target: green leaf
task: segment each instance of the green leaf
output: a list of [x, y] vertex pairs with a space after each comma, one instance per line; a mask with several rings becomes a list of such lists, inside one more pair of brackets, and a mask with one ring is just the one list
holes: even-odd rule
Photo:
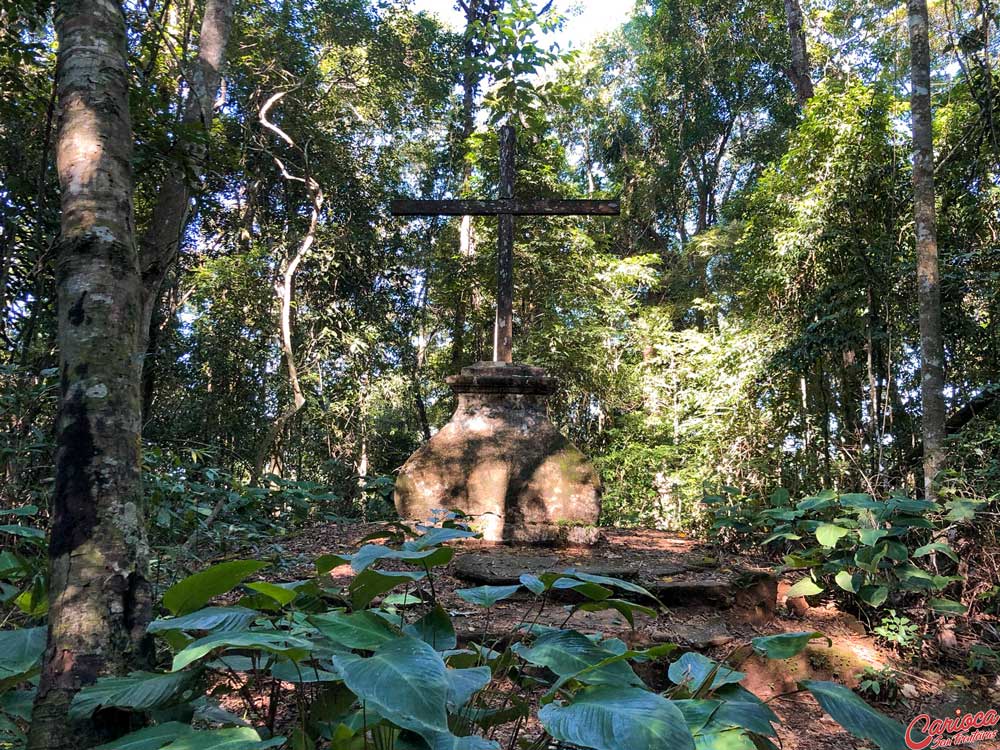
[[[697, 652], [687, 652], [671, 664], [668, 670], [668, 677], [675, 684], [679, 685], [687, 683], [690, 687], [690, 693], [703, 692], [706, 687], [710, 690], [714, 690], [728, 684], [735, 684], [740, 682], [746, 675], [733, 669], [727, 665], [716, 662]], [[710, 684], [705, 686], [710, 677]]]
[[625, 617], [631, 627], [635, 628], [634, 617], [634, 613], [639, 612], [655, 619], [658, 613], [655, 609], [624, 600], [616, 599], [607, 599], [602, 601], [593, 601], [580, 604], [574, 609], [584, 611], [600, 611], [610, 609], [616, 610]]
[[873, 607], [880, 607], [886, 600], [888, 596], [888, 588], [883, 585], [868, 585], [861, 587], [858, 593], [863, 602]]
[[297, 592], [291, 589], [283, 587], [273, 583], [265, 582], [253, 582], [255, 583], [246, 584], [246, 588], [266, 596], [274, 600], [282, 607], [286, 606], [292, 602], [297, 596]]
[[400, 630], [380, 616], [369, 610], [353, 613], [331, 612], [310, 616], [307, 620], [326, 637], [342, 648], [371, 651], [386, 643], [398, 639], [401, 635]]
[[176, 630], [191, 631], [234, 631], [245, 630], [260, 614], [252, 610], [241, 607], [208, 607], [183, 616], [172, 618], [161, 618], [153, 621], [147, 628], [147, 632], [153, 633]]
[[863, 581], [863, 576], [860, 574], [852, 574], [845, 570], [840, 570], [835, 577], [835, 581], [840, 588], [851, 593], [857, 593]]
[[4, 686], [22, 681], [35, 673], [38, 668], [40, 659], [45, 649], [47, 632], [45, 626], [12, 630], [0, 631], [0, 691]]
[[617, 661], [598, 667], [602, 663], [618, 655], [594, 643], [591, 639], [575, 630], [560, 630], [556, 629], [542, 634], [529, 647], [522, 644], [515, 644], [513, 649], [522, 659], [538, 666], [546, 667], [560, 677], [579, 676], [579, 680], [588, 684], [634, 685], [642, 683], [625, 661]]
[[455, 592], [459, 597], [468, 602], [479, 606], [488, 607], [494, 606], [497, 602], [508, 598], [514, 594], [521, 588], [520, 584], [515, 585], [501, 586], [492, 586], [486, 585], [474, 588], [456, 590]]
[[18, 525], [0, 525], [0, 532], [22, 537], [27, 539], [40, 541], [45, 539], [46, 535], [44, 531], [33, 527]]
[[20, 517], [26, 517], [38, 513], [39, 507], [30, 503], [29, 505], [22, 506], [17, 508], [0, 510], [0, 515], [12, 515]]
[[819, 586], [809, 577], [804, 577], [791, 587], [785, 596], [790, 599], [799, 597], [816, 595], [825, 590]]
[[311, 665], [285, 661], [272, 665], [269, 669], [271, 676], [277, 679], [294, 684], [337, 683], [343, 682], [338, 674]]
[[422, 550], [396, 550], [382, 545], [368, 544], [360, 548], [351, 558], [351, 566], [354, 571], [359, 573], [363, 571], [376, 561], [385, 559], [398, 560], [413, 563], [419, 563], [423, 566], [430, 567], [444, 565], [451, 561], [454, 555], [454, 548], [444, 547]]
[[456, 711], [467, 703], [472, 698], [474, 694], [483, 689], [492, 680], [492, 671], [487, 665], [464, 669], [446, 669], [446, 675], [448, 684], [447, 701], [449, 710]]
[[588, 582], [619, 589], [644, 596], [656, 600], [655, 596], [642, 586], [616, 578], [570, 570], [565, 572], [581, 580]]
[[404, 632], [429, 644], [437, 651], [443, 651], [456, 648], [457, 638], [451, 619], [446, 611], [438, 604], [417, 621], [405, 627]]
[[759, 637], [752, 639], [751, 643], [755, 651], [772, 659], [788, 659], [800, 654], [813, 639], [824, 638], [831, 647], [833, 641], [822, 633], [813, 631], [805, 632], [783, 633], [776, 635]]
[[135, 672], [123, 678], [101, 678], [95, 683], [81, 689], [74, 698], [69, 709], [70, 719], [87, 719], [100, 708], [114, 707], [143, 711], [164, 707], [193, 698], [192, 688], [199, 675], [195, 672], [152, 673]]
[[968, 611], [968, 607], [956, 601], [942, 598], [933, 598], [928, 601], [928, 607], [937, 612], [950, 614], [965, 615]]
[[889, 531], [884, 529], [864, 528], [859, 531], [861, 543], [866, 546], [873, 546], [881, 539], [889, 534]]
[[277, 737], [262, 741], [257, 731], [249, 727], [237, 727], [208, 730], [194, 730], [189, 726], [175, 721], [142, 729], [94, 749], [97, 750], [261, 750], [278, 747], [285, 743], [285, 737]]
[[550, 589], [572, 590], [591, 600], [598, 601], [608, 598], [614, 593], [611, 589], [596, 583], [588, 581], [583, 581], [574, 576], [570, 577], [560, 573], [544, 573], [539, 577]]
[[525, 573], [520, 576], [519, 580], [522, 585], [536, 595], [542, 595], [547, 589], [546, 584], [539, 578], [531, 574]]
[[820, 681], [804, 681], [800, 685], [810, 691], [825, 711], [842, 726], [854, 735], [874, 742], [883, 750], [905, 750], [903, 725], [889, 718], [872, 708], [849, 689], [835, 683]]
[[481, 536], [475, 532], [464, 529], [445, 527], [439, 527], [431, 529], [419, 537], [407, 543], [407, 546], [417, 550], [421, 550], [459, 539], [464, 539], [475, 538]]
[[426, 576], [426, 572], [398, 572], [382, 571], [368, 568], [353, 578], [348, 587], [352, 605], [357, 610], [361, 610], [367, 607], [373, 599], [405, 583], [411, 583]]
[[916, 549], [913, 555], [915, 557], [921, 557], [929, 555], [935, 552], [943, 554], [957, 563], [959, 559], [957, 554], [951, 546], [943, 543], [933, 542]]
[[263, 568], [269, 566], [267, 562], [252, 560], [241, 560], [221, 563], [183, 579], [167, 589], [162, 598], [163, 605], [174, 615], [186, 615], [199, 609], [214, 597], [229, 592], [247, 578]]
[[824, 523], [819, 526], [815, 531], [815, 535], [820, 544], [828, 548], [833, 548], [841, 538], [849, 533], [849, 529], [834, 524]]
[[694, 740], [679, 709], [670, 701], [655, 693], [640, 688], [608, 685], [584, 689], [568, 704], [549, 703], [540, 710], [538, 716], [546, 731], [556, 739], [572, 745], [600, 750], [619, 750], [635, 748], [645, 750], [695, 750]]
[[94, 750], [158, 750], [174, 740], [190, 734], [194, 731], [190, 726], [179, 722], [167, 722], [133, 732], [109, 743], [99, 746]]
[[372, 705], [377, 712], [400, 727], [416, 732], [426, 738], [449, 732], [447, 721], [446, 706], [449, 686], [446, 667], [440, 655], [427, 643], [408, 637], [402, 637], [379, 647], [372, 656], [364, 658], [351, 654], [334, 654], [333, 659], [335, 667], [349, 688], [363, 701]]
[[197, 640], [175, 655], [172, 666], [172, 671], [176, 672], [217, 649], [235, 648], [264, 651], [270, 653], [284, 655], [294, 659], [304, 658], [314, 647], [313, 642], [278, 631], [232, 632], [215, 633]]
[[498, 742], [474, 735], [459, 737], [451, 734], [443, 733], [427, 739], [431, 750], [499, 750], [500, 746]]

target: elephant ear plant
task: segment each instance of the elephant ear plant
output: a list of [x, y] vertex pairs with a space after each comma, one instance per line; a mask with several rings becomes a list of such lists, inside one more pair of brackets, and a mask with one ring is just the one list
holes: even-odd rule
[[[619, 639], [579, 632], [570, 626], [575, 612], [614, 609], [631, 621], [636, 611], [656, 615], [660, 602], [635, 583], [573, 571], [522, 576], [519, 585], [478, 587], [456, 591], [467, 604], [485, 609], [487, 626], [480, 637], [460, 645], [451, 615], [437, 599], [434, 569], [450, 562], [455, 551], [448, 543], [475, 535], [451, 515], [439, 525], [410, 528], [397, 523], [350, 555], [324, 555], [317, 560], [315, 578], [287, 583], [247, 582], [266, 565], [253, 560], [224, 562], [178, 582], [164, 593], [161, 602], [168, 615], [154, 621], [148, 630], [160, 641], [164, 669], [100, 681], [80, 691], [71, 708], [76, 717], [109, 710], [133, 712], [139, 730], [104, 746], [102, 750], [248, 750], [275, 747], [351, 750], [536, 750], [557, 744], [599, 750], [730, 750], [775, 748], [777, 717], [767, 704], [739, 685], [743, 675], [724, 663], [665, 644], [634, 651]], [[888, 750], [902, 747], [903, 727], [874, 710], [848, 689], [832, 683], [809, 681], [799, 685], [850, 732]], [[26, 630], [13, 649], [0, 648], [0, 690], [25, 682], [35, 671], [44, 639]], [[784, 660], [823, 635], [809, 631], [757, 638], [750, 645], [761, 656]], [[491, 616], [498, 601], [525, 601], [519, 626], [490, 629]], [[538, 625], [542, 610], [562, 605], [567, 611], [561, 628]], [[329, 571], [348, 565], [353, 574], [346, 586], [335, 585]], [[210, 606], [213, 597], [239, 589], [243, 595], [226, 606]], [[575, 592], [576, 604], [555, 604], [553, 593]], [[637, 671], [654, 676], [666, 690], [653, 689]]]

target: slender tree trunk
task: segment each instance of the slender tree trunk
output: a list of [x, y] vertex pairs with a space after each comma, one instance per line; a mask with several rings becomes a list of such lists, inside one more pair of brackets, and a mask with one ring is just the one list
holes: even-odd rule
[[[207, 157], [206, 137], [211, 125], [233, 18], [233, 0], [207, 0], [200, 30], [197, 58], [187, 72], [186, 81], [190, 89], [184, 103], [181, 124], [182, 133], [200, 129], [203, 133], [197, 137], [179, 141], [176, 148], [181, 152], [159, 188], [150, 223], [140, 242], [140, 265], [143, 284], [140, 350], [147, 353], [147, 367], [155, 367], [155, 348], [150, 346], [149, 338], [154, 310], [159, 303], [163, 282], [177, 257], [183, 233], [190, 215], [192, 194], [203, 174]], [[147, 402], [151, 401], [154, 379], [151, 374], [147, 379]]]
[[807, 47], [807, 42], [803, 22], [803, 14], [799, 0], [784, 0], [786, 20], [790, 43], [790, 65], [788, 69], [788, 74], [800, 105], [804, 105], [814, 94], [814, 88], [810, 72], [810, 64]]
[[939, 266], [936, 230], [933, 143], [930, 89], [930, 65], [927, 0], [908, 0], [908, 18], [911, 54], [911, 107], [913, 134], [913, 181], [920, 336], [924, 492], [928, 499], [936, 499], [935, 479], [945, 464], [944, 350], [941, 325]]
[[106, 715], [94, 722], [70, 723], [66, 711], [75, 693], [102, 675], [123, 673], [136, 662], [151, 608], [140, 476], [140, 364], [138, 354], [141, 285], [133, 224], [132, 138], [128, 104], [125, 23], [121, 6], [112, 0], [59, 1], [54, 19], [59, 43], [56, 78], [60, 114], [56, 143], [56, 162], [61, 191], [61, 231], [56, 250], [61, 387], [50, 549], [50, 600], [48, 640], [28, 743], [31, 750], [85, 748], [124, 729]]
[[274, 159], [286, 180], [304, 183], [310, 197], [311, 205], [309, 225], [294, 255], [283, 264], [281, 279], [275, 285], [275, 290], [280, 306], [280, 344], [288, 375], [288, 380], [292, 393], [292, 401], [276, 418], [256, 448], [253, 472], [254, 484], [259, 481], [269, 453], [275, 441], [281, 434], [285, 426], [305, 404], [305, 394], [300, 383], [294, 350], [292, 332], [292, 312], [295, 276], [299, 267], [315, 242], [320, 215], [324, 201], [324, 194], [318, 182], [309, 174], [307, 154], [299, 149], [291, 137], [268, 119], [268, 111], [289, 92], [281, 92], [271, 96], [260, 110], [259, 120], [262, 125], [276, 134], [290, 146], [301, 153], [305, 161], [305, 174], [302, 178], [290, 174], [281, 160]]

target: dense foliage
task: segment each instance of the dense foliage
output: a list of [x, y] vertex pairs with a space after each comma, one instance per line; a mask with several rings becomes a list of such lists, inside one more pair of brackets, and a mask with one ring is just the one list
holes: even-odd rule
[[[316, 560], [316, 577], [284, 583], [246, 582], [269, 563], [242, 559], [220, 563], [178, 582], [164, 592], [161, 604], [167, 615], [149, 624], [168, 669], [103, 679], [79, 692], [70, 709], [71, 718], [119, 710], [151, 724], [103, 747], [107, 750], [238, 747], [247, 750], [275, 747], [311, 748], [324, 739], [339, 749], [368, 748], [483, 750], [524, 747], [543, 748], [554, 740], [597, 750], [617, 750], [623, 746], [664, 750], [704, 748], [774, 748], [776, 713], [738, 683], [746, 676], [729, 665], [692, 652], [678, 655], [672, 643], [634, 651], [618, 638], [584, 634], [569, 627], [574, 612], [614, 609], [631, 621], [635, 612], [656, 613], [657, 599], [636, 583], [571, 570], [522, 576], [520, 585], [467, 588], [455, 593], [471, 606], [489, 610], [499, 601], [517, 597], [525, 603], [521, 625], [512, 633], [490, 632], [459, 640], [453, 618], [435, 597], [434, 568], [449, 563], [455, 551], [448, 543], [475, 535], [452, 516], [440, 525], [412, 529], [398, 523], [373, 536], [389, 543], [368, 543], [351, 555], [325, 555]], [[9, 689], [35, 672], [44, 641], [43, 628], [0, 633], [0, 731], [16, 735], [27, 697]], [[835, 683], [806, 680], [802, 684], [846, 729], [886, 750], [902, 747], [903, 727], [865, 704], [851, 691]], [[823, 634], [799, 632], [754, 638], [752, 649], [766, 658], [789, 659]], [[560, 628], [533, 624], [543, 608], [564, 606], [568, 615]], [[328, 573], [349, 564], [353, 575], [345, 586], [335, 585]], [[526, 718], [536, 714], [544, 732], [524, 739]], [[241, 597], [223, 607], [209, 604], [214, 597], [238, 592]], [[291, 716], [275, 713], [278, 703], [294, 707]], [[261, 712], [258, 697], [269, 696], [270, 711]], [[237, 702], [240, 714], [222, 707]]]

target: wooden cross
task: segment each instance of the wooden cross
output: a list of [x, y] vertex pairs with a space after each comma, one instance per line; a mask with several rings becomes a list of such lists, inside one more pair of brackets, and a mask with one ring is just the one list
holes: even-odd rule
[[505, 125], [500, 131], [500, 180], [498, 200], [396, 200], [391, 203], [391, 214], [398, 216], [497, 216], [499, 220], [498, 233], [498, 280], [497, 303], [494, 343], [494, 362], [512, 363], [513, 269], [514, 216], [620, 215], [619, 200], [518, 199], [514, 197], [516, 141], [514, 127]]

